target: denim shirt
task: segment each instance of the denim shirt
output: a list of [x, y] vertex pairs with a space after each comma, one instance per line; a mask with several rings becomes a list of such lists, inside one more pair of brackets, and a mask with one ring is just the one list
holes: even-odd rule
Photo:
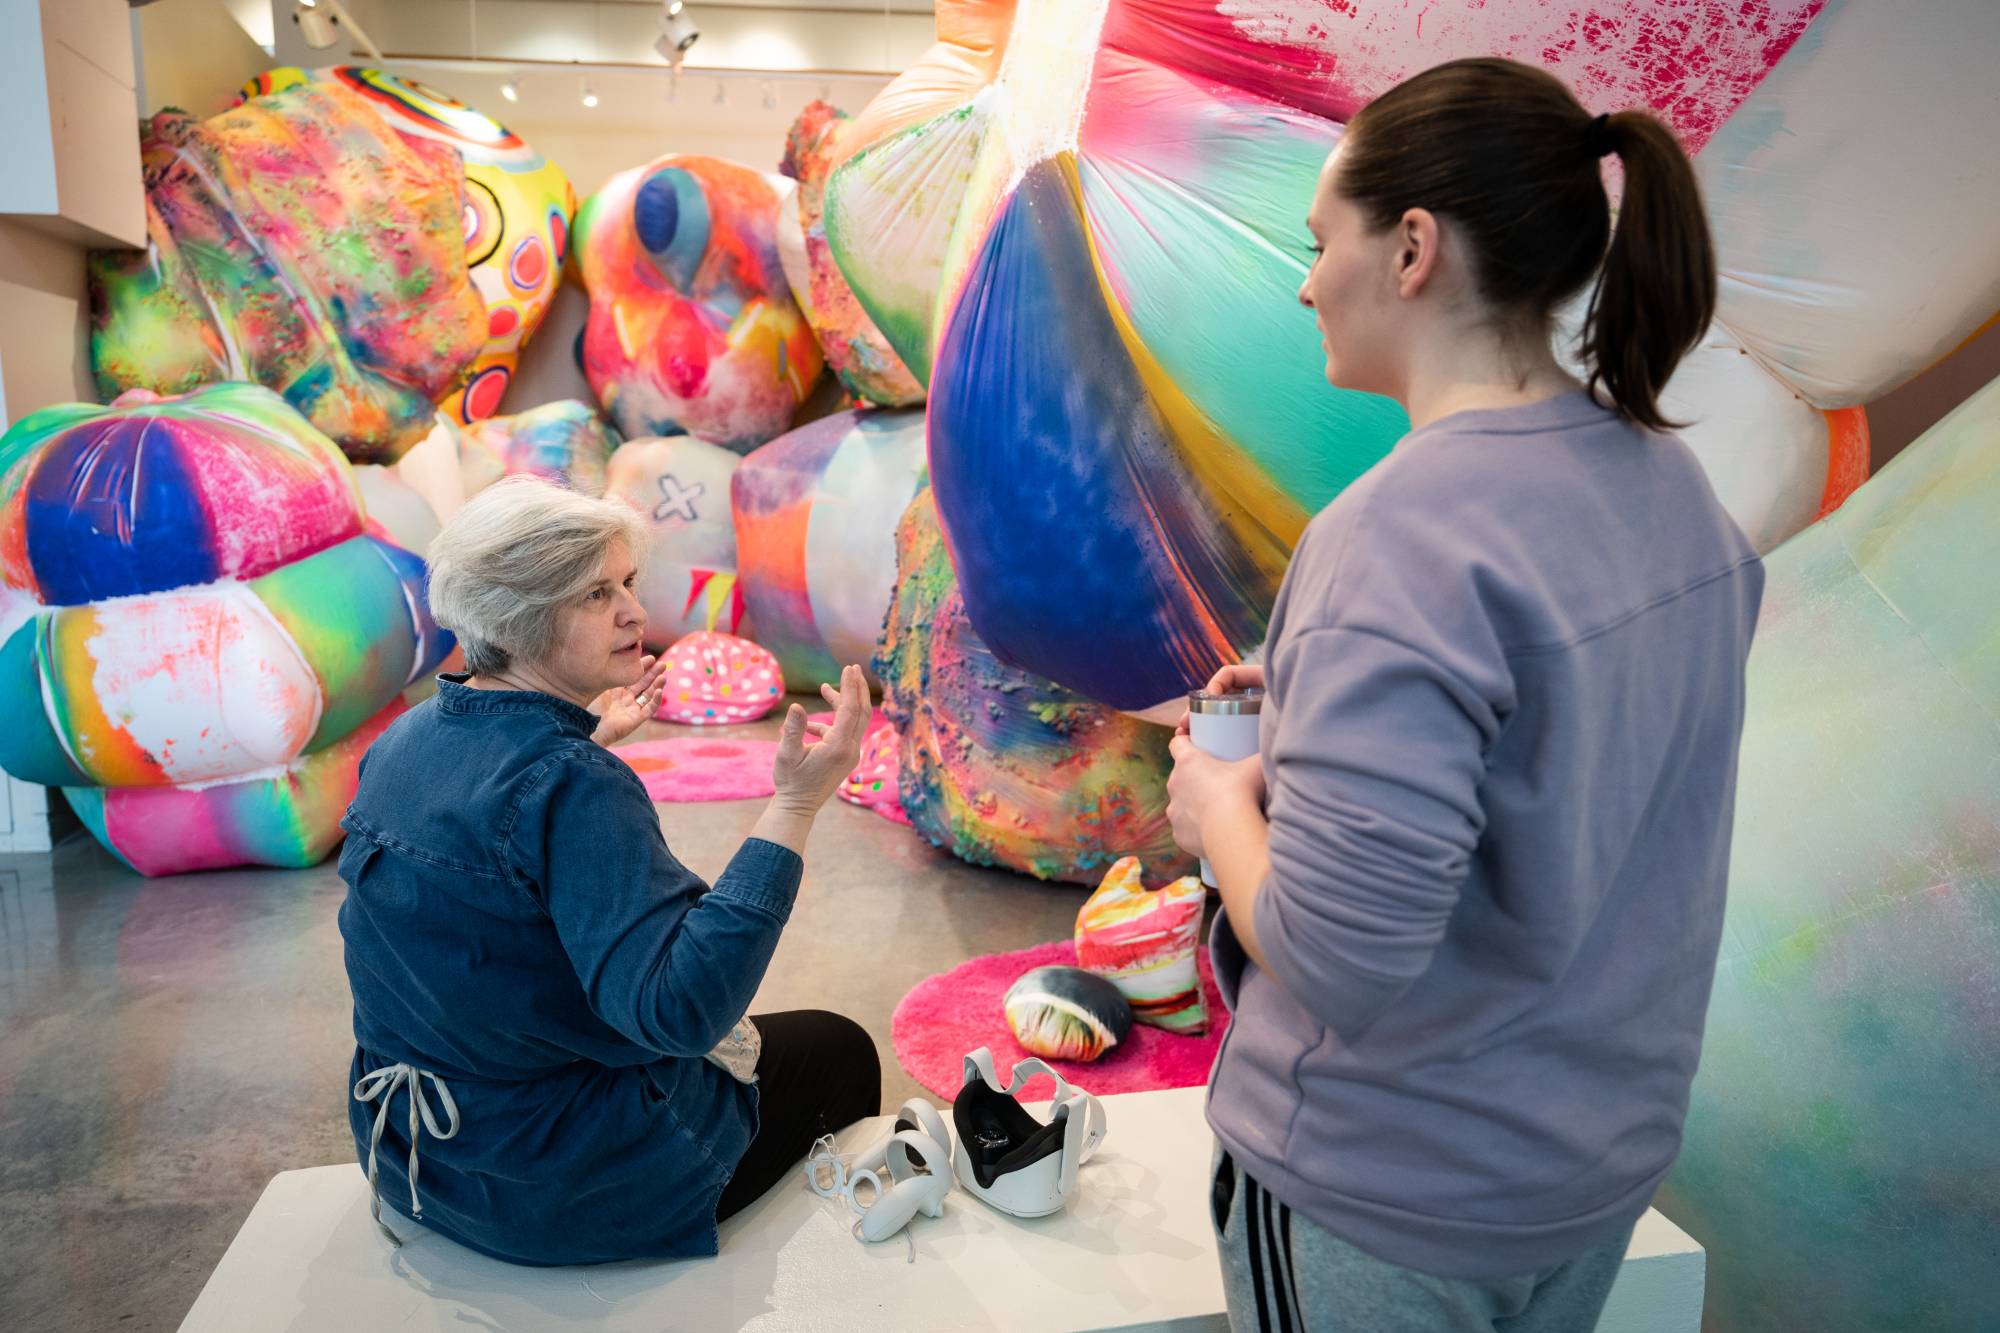
[[[748, 839], [711, 890], [671, 855], [644, 787], [629, 767], [590, 739], [597, 719], [583, 708], [541, 693], [475, 690], [446, 675], [436, 696], [397, 720], [365, 755], [338, 868], [349, 889], [339, 917], [354, 1005], [354, 1078], [400, 1063], [434, 1074], [445, 1083], [461, 1123], [449, 1139], [419, 1129], [417, 1195], [423, 1224], [478, 1251], [518, 1263], [551, 1264], [714, 1254], [716, 1201], [756, 1130], [756, 1091], [704, 1058], [747, 1012], [795, 899], [803, 865], [794, 851]], [[389, 1111], [376, 1152], [383, 1206], [410, 1214], [408, 1085], [388, 1090]], [[350, 1120], [364, 1162], [382, 1103], [349, 1102]]]

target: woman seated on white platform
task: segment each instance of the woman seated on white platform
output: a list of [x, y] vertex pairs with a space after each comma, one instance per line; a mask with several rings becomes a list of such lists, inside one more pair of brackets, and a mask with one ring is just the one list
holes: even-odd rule
[[378, 1201], [467, 1247], [517, 1263], [555, 1264], [714, 1254], [718, 1223], [780, 1180], [819, 1136], [879, 1111], [880, 1066], [870, 1037], [849, 1019], [803, 1011], [745, 1019], [800, 887], [803, 847], [816, 813], [856, 761], [869, 703], [859, 667], [844, 670], [831, 726], [810, 725], [796, 703], [784, 718], [770, 803], [712, 888], [670, 854], [654, 807], [632, 769], [605, 749], [652, 715], [662, 670], [640, 645], [646, 615], [632, 592], [643, 533], [629, 508], [529, 479], [508, 479], [471, 500], [430, 550], [432, 609], [464, 646], [469, 675], [441, 677], [438, 694], [397, 721], [365, 756], [339, 865], [349, 891], [339, 917], [356, 1011], [351, 1124]]

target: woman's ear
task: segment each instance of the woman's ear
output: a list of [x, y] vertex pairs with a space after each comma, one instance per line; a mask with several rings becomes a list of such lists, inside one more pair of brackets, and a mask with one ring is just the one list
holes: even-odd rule
[[1415, 208], [1406, 211], [1397, 224], [1397, 246], [1395, 266], [1398, 294], [1403, 299], [1413, 299], [1430, 282], [1440, 263], [1442, 235], [1438, 219], [1429, 209]]

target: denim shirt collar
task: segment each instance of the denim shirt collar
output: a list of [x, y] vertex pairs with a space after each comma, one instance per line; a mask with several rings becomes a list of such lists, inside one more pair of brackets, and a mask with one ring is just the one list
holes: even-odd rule
[[487, 714], [539, 712], [551, 717], [566, 729], [584, 737], [593, 735], [600, 721], [595, 714], [566, 700], [538, 691], [476, 689], [465, 684], [470, 673], [443, 673], [438, 676], [437, 706], [446, 713]]

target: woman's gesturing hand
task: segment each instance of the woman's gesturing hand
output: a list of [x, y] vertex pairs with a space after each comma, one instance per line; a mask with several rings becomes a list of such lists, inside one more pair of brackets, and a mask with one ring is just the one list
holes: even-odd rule
[[[831, 797], [859, 761], [860, 747], [869, 719], [871, 704], [867, 683], [859, 666], [850, 665], [843, 670], [839, 689], [823, 684], [821, 694], [836, 710], [832, 724], [809, 723], [801, 705], [791, 704], [783, 724], [773, 774], [776, 792], [773, 800], [796, 814], [812, 815]], [[809, 747], [804, 739], [809, 730], [820, 739]]]
[[641, 657], [639, 677], [632, 684], [606, 690], [593, 699], [588, 709], [600, 719], [591, 739], [602, 745], [610, 746], [624, 739], [652, 716], [660, 701], [660, 682], [669, 664], [650, 655]]

